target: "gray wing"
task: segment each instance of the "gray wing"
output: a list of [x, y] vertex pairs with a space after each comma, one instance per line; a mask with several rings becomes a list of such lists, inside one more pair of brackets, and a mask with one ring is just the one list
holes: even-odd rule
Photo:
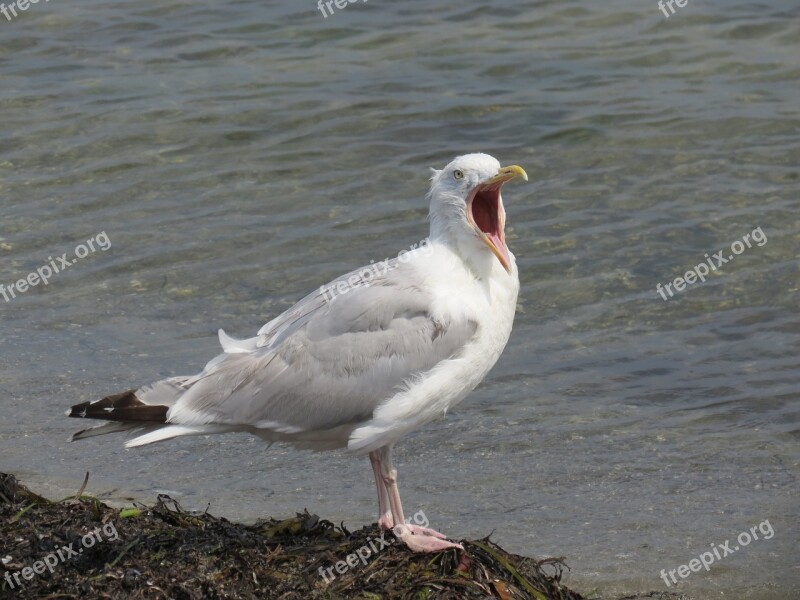
[[239, 342], [221, 336], [226, 352], [212, 361], [200, 375], [186, 383], [188, 388], [169, 412], [168, 422], [191, 425], [210, 423], [253, 426], [287, 434], [330, 428], [366, 420], [383, 401], [396, 393], [409, 380], [430, 370], [442, 361], [458, 355], [474, 336], [478, 325], [470, 320], [442, 322], [431, 315], [431, 298], [410, 266], [393, 260], [384, 273], [377, 275], [364, 269], [343, 276], [323, 289], [335, 289], [338, 282], [348, 282], [346, 293], [339, 294], [332, 300], [322, 289], [310, 295], [262, 328], [258, 337]]

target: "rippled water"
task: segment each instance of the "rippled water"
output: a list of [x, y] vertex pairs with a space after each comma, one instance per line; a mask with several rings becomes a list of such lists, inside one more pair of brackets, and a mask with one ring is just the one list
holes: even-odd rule
[[[800, 593], [798, 506], [800, 342], [800, 199], [800, 10], [790, 2], [692, 0], [667, 20], [652, 2], [371, 0], [323, 17], [312, 2], [108, 2], [55, 0], [33, 5], [10, 23], [0, 16], [0, 282], [7, 286], [103, 231], [112, 243], [1, 306], [2, 317], [0, 467], [55, 495], [78, 488], [85, 471], [93, 473], [89, 490], [112, 498], [150, 500], [165, 490], [185, 504], [237, 519], [287, 515], [303, 507], [355, 528], [374, 519], [374, 493], [367, 461], [267, 446], [246, 436], [196, 438], [125, 452], [118, 437], [66, 444], [77, 423], [62, 416], [67, 406], [169, 375], [193, 373], [218, 351], [216, 328], [244, 337], [313, 288], [347, 270], [391, 255], [426, 236], [427, 166], [440, 166], [460, 152], [482, 150], [526, 167], [533, 183], [507, 188], [508, 236], [523, 279], [518, 317], [507, 351], [484, 385], [445, 419], [416, 433], [398, 448], [401, 485], [408, 510], [424, 509], [433, 525], [457, 537], [493, 536], [512, 551], [568, 557], [571, 585], [602, 594], [668, 589], [659, 575], [767, 519], [776, 532], [682, 581], [680, 589], [701, 598], [788, 599]], [[767, 238], [665, 303], [655, 290], [759, 227]]]

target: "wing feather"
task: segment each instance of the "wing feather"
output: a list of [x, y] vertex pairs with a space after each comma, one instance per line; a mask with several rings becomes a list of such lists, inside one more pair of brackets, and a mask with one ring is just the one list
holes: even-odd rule
[[380, 405], [404, 387], [409, 381], [426, 373], [442, 362], [459, 354], [475, 335], [477, 324], [469, 320], [443, 322], [434, 317], [433, 299], [416, 280], [415, 270], [395, 261], [380, 277], [371, 272], [369, 280], [356, 271], [339, 278], [326, 287], [334, 290], [339, 281], [348, 281], [347, 292], [332, 298], [321, 288], [263, 327], [256, 338], [240, 341], [225, 336], [226, 353], [211, 361], [200, 375], [187, 382], [188, 389], [169, 411], [167, 422], [188, 425], [218, 424], [247, 426], [288, 433], [324, 430], [368, 420]]

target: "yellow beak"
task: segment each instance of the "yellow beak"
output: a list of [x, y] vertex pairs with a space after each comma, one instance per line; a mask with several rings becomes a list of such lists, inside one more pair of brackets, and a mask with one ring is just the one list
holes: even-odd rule
[[497, 175], [488, 180], [483, 183], [484, 187], [497, 185], [501, 185], [510, 180], [518, 177], [528, 182], [528, 178], [527, 174], [523, 168], [517, 165], [511, 165], [499, 168]]

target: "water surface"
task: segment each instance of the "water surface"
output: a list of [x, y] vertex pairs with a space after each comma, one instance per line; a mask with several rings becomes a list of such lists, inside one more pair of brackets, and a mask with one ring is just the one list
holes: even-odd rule
[[[121, 502], [168, 492], [185, 505], [241, 520], [290, 515], [303, 507], [353, 528], [374, 520], [374, 492], [367, 460], [267, 446], [246, 436], [201, 437], [126, 452], [119, 437], [67, 444], [78, 424], [62, 416], [67, 406], [167, 376], [193, 373], [218, 351], [217, 328], [245, 337], [309, 291], [347, 270], [391, 256], [426, 236], [427, 166], [441, 166], [458, 153], [481, 150], [526, 167], [532, 183], [507, 188], [508, 239], [520, 267], [522, 285], [517, 322], [505, 354], [484, 385], [446, 418], [416, 433], [398, 447], [400, 482], [407, 511], [424, 510], [434, 526], [458, 537], [493, 536], [512, 552], [568, 557], [571, 585], [606, 595], [668, 588], [658, 575], [768, 519], [775, 537], [755, 542], [680, 583], [680, 589], [701, 598], [787, 599], [799, 594], [798, 527], [800, 171], [800, 10], [785, 1], [693, 0], [667, 20], [653, 2], [372, 0], [323, 17], [311, 2], [55, 1], [35, 4], [10, 23], [0, 16], [0, 282], [8, 286], [103, 231], [112, 243], [0, 307], [1, 468], [56, 497], [75, 490], [90, 470], [90, 491]], [[767, 238], [665, 303], [655, 290], [759, 227]]]

